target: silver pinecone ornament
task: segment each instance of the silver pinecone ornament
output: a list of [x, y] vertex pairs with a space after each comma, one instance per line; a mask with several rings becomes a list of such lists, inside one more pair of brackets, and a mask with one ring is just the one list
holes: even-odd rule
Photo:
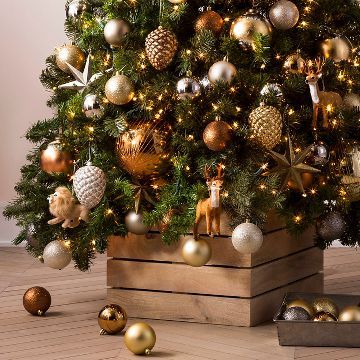
[[73, 185], [75, 193], [80, 203], [89, 209], [91, 209], [98, 205], [101, 200], [103, 196], [105, 191], [106, 183], [105, 173], [101, 169], [97, 167], [92, 165], [89, 161], [86, 165], [80, 168], [75, 172], [73, 181]]

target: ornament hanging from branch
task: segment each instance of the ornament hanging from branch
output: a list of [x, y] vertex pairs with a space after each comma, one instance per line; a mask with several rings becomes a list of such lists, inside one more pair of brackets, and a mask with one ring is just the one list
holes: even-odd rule
[[73, 44], [62, 45], [60, 48], [55, 49], [56, 57], [56, 63], [59, 68], [64, 72], [71, 74], [71, 71], [68, 65], [69, 64], [79, 71], [84, 67], [85, 61], [85, 55], [83, 51], [77, 46]]
[[70, 248], [66, 241], [62, 240], [54, 240], [49, 243], [45, 248], [43, 254], [44, 264], [51, 268], [60, 270], [64, 268], [70, 264], [72, 257]]
[[225, 57], [223, 61], [219, 61], [213, 64], [210, 68], [208, 74], [208, 78], [211, 83], [222, 82], [230, 84], [234, 78], [237, 74], [237, 71], [234, 65], [228, 61], [227, 57]]
[[198, 32], [205, 30], [207, 30], [212, 31], [214, 35], [218, 35], [220, 34], [222, 30], [224, 25], [224, 21], [222, 17], [216, 12], [211, 10], [206, 10], [198, 17], [195, 23], [195, 31]]
[[68, 20], [70, 20], [75, 21], [79, 19], [86, 9], [87, 8], [87, 4], [85, 0], [71, 0], [71, 1], [67, 3], [65, 8], [66, 12], [66, 16]]
[[326, 59], [331, 59], [335, 62], [338, 62], [349, 59], [351, 54], [351, 47], [350, 43], [346, 40], [340, 37], [334, 37], [336, 38], [326, 39], [322, 44], [322, 48], [323, 54]]
[[259, 227], [252, 223], [247, 222], [237, 226], [234, 230], [232, 234], [232, 243], [235, 249], [240, 253], [245, 254], [249, 254], [257, 252], [261, 248], [263, 241], [263, 236], [262, 232]]
[[126, 35], [130, 32], [130, 28], [129, 24], [125, 20], [119, 19], [112, 19], [107, 22], [107, 23], [104, 28], [104, 36], [107, 43], [111, 45], [112, 48], [120, 47], [122, 44]]
[[70, 152], [66, 151], [61, 143], [60, 139], [56, 139], [56, 140], [48, 144], [46, 149], [41, 151], [40, 159], [40, 163], [41, 169], [45, 172], [49, 174], [64, 173], [70, 173], [73, 165], [73, 160], [72, 156]]
[[299, 19], [299, 11], [297, 7], [293, 2], [286, 0], [280, 0], [273, 5], [270, 10], [269, 15], [270, 20], [274, 27], [281, 30], [287, 30], [294, 27], [297, 23]]
[[135, 94], [135, 88], [133, 83], [130, 78], [118, 72], [108, 80], [105, 86], [105, 94], [108, 101], [115, 105], [125, 105], [130, 102], [133, 98]]

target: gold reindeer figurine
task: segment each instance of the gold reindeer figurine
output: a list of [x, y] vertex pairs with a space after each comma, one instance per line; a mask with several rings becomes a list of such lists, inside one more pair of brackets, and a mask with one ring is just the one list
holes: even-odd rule
[[211, 167], [205, 166], [205, 174], [206, 182], [210, 194], [209, 198], [200, 200], [197, 205], [196, 210], [196, 218], [193, 231], [195, 239], [199, 238], [198, 237], [198, 226], [202, 218], [206, 216], [207, 233], [210, 237], [214, 237], [214, 233], [212, 231], [212, 223], [215, 218], [215, 234], [220, 236], [220, 216], [221, 212], [220, 195], [220, 191], [222, 188], [224, 174], [223, 173], [223, 168], [220, 163], [217, 167], [217, 177], [210, 177], [210, 173]]
[[312, 100], [313, 104], [313, 120], [312, 125], [314, 130], [318, 129], [317, 128], [318, 120], [318, 112], [321, 107], [323, 118], [323, 127], [328, 128], [329, 124], [328, 117], [328, 113], [332, 108], [341, 106], [343, 101], [341, 97], [338, 93], [334, 92], [319, 91], [318, 81], [322, 76], [322, 68], [324, 63], [319, 57], [315, 62], [316, 68], [315, 70], [312, 61], [310, 61], [306, 64], [304, 68], [304, 72], [306, 75], [306, 82], [309, 86]]

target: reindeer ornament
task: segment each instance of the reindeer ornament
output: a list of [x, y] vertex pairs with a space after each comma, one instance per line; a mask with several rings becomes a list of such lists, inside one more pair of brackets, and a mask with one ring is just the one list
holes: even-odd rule
[[220, 216], [221, 212], [220, 195], [220, 191], [222, 188], [224, 174], [223, 173], [223, 168], [220, 163], [217, 167], [217, 177], [210, 177], [210, 172], [211, 168], [205, 165], [205, 171], [206, 183], [209, 189], [210, 197], [199, 201], [196, 208], [196, 218], [193, 231], [195, 239], [199, 238], [198, 237], [198, 226], [201, 220], [205, 215], [206, 221], [207, 233], [210, 237], [214, 237], [214, 233], [212, 231], [212, 223], [215, 218], [215, 234], [220, 236]]

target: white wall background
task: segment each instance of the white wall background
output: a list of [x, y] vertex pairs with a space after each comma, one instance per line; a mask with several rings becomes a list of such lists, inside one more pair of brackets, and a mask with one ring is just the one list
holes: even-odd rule
[[63, 24], [65, 16], [65, 0], [17, 0], [13, 1], [1, 1], [0, 42], [0, 77], [1, 81], [0, 92], [0, 218], [0, 243], [9, 243], [16, 233], [15, 224], [6, 221], [2, 216], [2, 210], [7, 202], [15, 196], [13, 188], [20, 175], [19, 169], [24, 164], [26, 154], [31, 145], [22, 137], [30, 124], [51, 115], [51, 109], [46, 108], [46, 101], [49, 95], [43, 88], [38, 78], [44, 66], [46, 57], [52, 53], [55, 47], [66, 42], [66, 37], [63, 31]]

